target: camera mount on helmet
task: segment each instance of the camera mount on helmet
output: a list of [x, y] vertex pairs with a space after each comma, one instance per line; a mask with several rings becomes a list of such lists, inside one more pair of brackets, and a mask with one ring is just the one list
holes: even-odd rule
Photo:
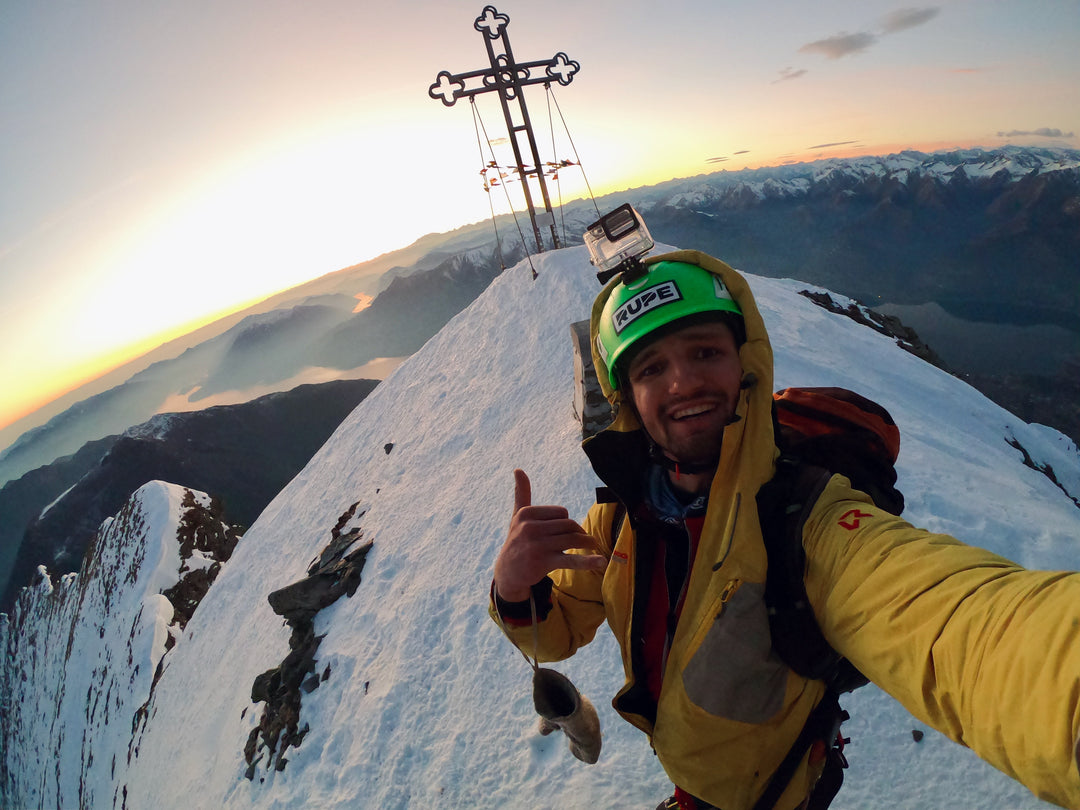
[[598, 268], [597, 277], [601, 284], [606, 284], [617, 275], [621, 274], [623, 283], [629, 283], [645, 275], [647, 270], [641, 259], [655, 245], [640, 215], [628, 202], [601, 217], [587, 228], [583, 238], [589, 251], [591, 264]]

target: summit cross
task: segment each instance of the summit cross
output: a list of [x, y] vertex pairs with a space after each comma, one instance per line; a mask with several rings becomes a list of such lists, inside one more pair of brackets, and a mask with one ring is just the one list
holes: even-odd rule
[[[490, 64], [488, 68], [453, 74], [446, 70], [440, 71], [428, 91], [430, 97], [439, 100], [446, 106], [451, 106], [460, 98], [491, 92], [498, 93], [516, 163], [516, 169], [520, 175], [538, 252], [544, 252], [541, 223], [549, 228], [554, 249], [560, 247], [554, 216], [546, 186], [542, 164], [522, 91], [525, 86], [543, 84], [549, 87], [553, 81], [564, 86], [569, 85], [581, 65], [560, 51], [550, 59], [517, 64], [513, 56], [507, 31], [509, 16], [498, 12], [494, 6], [488, 4], [474, 23], [474, 28], [484, 36]], [[543, 214], [537, 214], [533, 201], [529, 181], [531, 177], [538, 183], [544, 207]], [[533, 162], [531, 166], [524, 165], [522, 145], [518, 138], [523, 134]]]

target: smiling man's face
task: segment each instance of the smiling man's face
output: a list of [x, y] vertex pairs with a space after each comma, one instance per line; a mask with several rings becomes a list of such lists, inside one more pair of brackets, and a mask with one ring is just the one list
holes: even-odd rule
[[656, 339], [635, 355], [627, 370], [633, 401], [644, 428], [670, 459], [685, 464], [712, 464], [718, 460], [724, 428], [733, 420], [743, 373], [734, 336], [730, 328], [720, 321], [695, 324]]

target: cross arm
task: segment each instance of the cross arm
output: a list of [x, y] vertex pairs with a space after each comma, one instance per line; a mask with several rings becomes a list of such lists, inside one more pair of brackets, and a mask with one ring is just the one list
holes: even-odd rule
[[[489, 68], [454, 74], [442, 70], [437, 76], [436, 82], [429, 87], [429, 96], [440, 100], [447, 106], [452, 106], [459, 98], [468, 97], [502, 88], [514, 88], [556, 81], [563, 86], [568, 85], [580, 68], [579, 62], [570, 60], [565, 53], [560, 52], [550, 59], [524, 63], [508, 63]], [[467, 86], [477, 79], [481, 80], [479, 86]], [[533, 76], [532, 71], [541, 69], [543, 73]]]

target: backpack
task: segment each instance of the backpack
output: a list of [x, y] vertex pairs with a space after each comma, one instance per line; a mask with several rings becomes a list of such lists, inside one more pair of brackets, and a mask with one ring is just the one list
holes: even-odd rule
[[904, 497], [896, 488], [895, 462], [899, 451], [899, 430], [886, 409], [865, 397], [843, 388], [788, 388], [774, 394], [774, 425], [779, 455], [774, 478], [761, 489], [757, 497], [760, 523], [768, 557], [768, 571], [765, 596], [774, 648], [786, 664], [802, 676], [823, 681], [839, 694], [866, 684], [866, 678], [829, 646], [822, 635], [808, 601], [803, 580], [805, 557], [802, 545], [802, 527], [833, 473], [848, 477], [853, 487], [868, 494], [877, 506], [896, 515], [904, 509]]
[[816, 744], [824, 747], [825, 769], [809, 800], [808, 808], [826, 808], [840, 788], [847, 763], [842, 750], [847, 740], [840, 735], [840, 725], [850, 716], [839, 706], [838, 695], [866, 684], [868, 679], [827, 643], [813, 614], [804, 585], [805, 554], [802, 544], [803, 525], [834, 472], [848, 477], [853, 487], [869, 495], [877, 506], [897, 516], [904, 508], [904, 497], [896, 487], [895, 463], [899, 452], [899, 430], [887, 410], [871, 400], [843, 388], [788, 388], [774, 394], [773, 411], [776, 443], [779, 451], [774, 478], [760, 489], [757, 498], [759, 518], [768, 558], [765, 598], [774, 650], [797, 674], [826, 682], [826, 693], [755, 806], [755, 810], [773, 807], [809, 748]]

